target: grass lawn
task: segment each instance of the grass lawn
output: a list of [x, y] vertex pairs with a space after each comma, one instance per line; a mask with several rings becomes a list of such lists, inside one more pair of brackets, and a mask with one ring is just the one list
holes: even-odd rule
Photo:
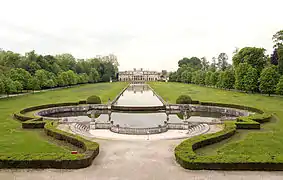
[[98, 95], [102, 100], [105, 104], [108, 100], [108, 98], [113, 99], [117, 96], [120, 91], [126, 86], [126, 83], [116, 82], [118, 83], [103, 83], [91, 84], [83, 85], [71, 88], [52, 91], [44, 92], [39, 93], [4, 99], [0, 99], [0, 153], [25, 153], [64, 152], [69, 151], [69, 148], [57, 146], [55, 143], [51, 143], [51, 141], [44, 137], [40, 131], [34, 130], [23, 130], [21, 127], [21, 122], [12, 119], [12, 114], [24, 108], [25, 108], [37, 105], [53, 103], [68, 102], [76, 102], [80, 100], [86, 100], [88, 96], [93, 95]]
[[152, 88], [165, 100], [174, 103], [178, 96], [182, 94], [186, 94], [191, 96], [193, 100], [198, 100], [202, 101], [244, 105], [254, 107], [261, 109], [267, 112], [272, 112], [277, 116], [279, 120], [272, 120], [271, 122], [263, 124], [261, 130], [255, 130], [251, 131], [245, 130], [237, 131], [236, 135], [230, 139], [213, 145], [211, 145], [199, 150], [197, 153], [201, 155], [230, 155], [235, 157], [244, 156], [250, 161], [257, 160], [263, 161], [268, 160], [271, 156], [275, 158], [283, 155], [283, 97], [270, 97], [258, 94], [249, 94], [238, 92], [229, 91], [199, 86], [190, 84], [176, 83], [167, 83], [155, 82], [153, 83], [149, 83]]

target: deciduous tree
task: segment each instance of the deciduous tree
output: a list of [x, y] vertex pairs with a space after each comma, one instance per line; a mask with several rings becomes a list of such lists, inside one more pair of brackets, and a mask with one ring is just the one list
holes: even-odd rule
[[269, 95], [275, 92], [276, 86], [279, 80], [279, 72], [278, 74], [277, 69], [275, 66], [272, 66], [264, 68], [260, 76], [260, 91], [263, 93], [269, 94]]

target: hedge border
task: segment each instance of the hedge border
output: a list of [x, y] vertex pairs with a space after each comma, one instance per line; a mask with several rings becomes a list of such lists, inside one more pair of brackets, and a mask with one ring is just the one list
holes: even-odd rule
[[21, 153], [13, 154], [0, 154], [0, 168], [45, 168], [68, 169], [76, 169], [83, 168], [87, 167], [91, 165], [93, 160], [99, 153], [99, 145], [95, 142], [90, 141], [76, 135], [62, 131], [56, 128], [59, 123], [49, 120], [45, 120], [41, 117], [33, 117], [25, 115], [24, 113], [42, 109], [55, 107], [85, 104], [86, 101], [81, 101], [77, 102], [73, 102], [52, 104], [48, 104], [30, 107], [24, 109], [17, 113], [14, 113], [14, 117], [18, 120], [22, 121], [22, 128], [27, 129], [33, 129], [44, 128], [44, 131], [47, 135], [59, 140], [61, 140], [83, 149], [84, 151], [83, 153], [77, 154], [72, 155], [71, 153], [45, 153], [25, 154]]
[[260, 129], [260, 124], [266, 122], [267, 122], [272, 118], [272, 114], [264, 112], [263, 110], [257, 108], [246, 106], [234, 104], [217, 103], [211, 102], [204, 102], [198, 101], [194, 100], [196, 101], [192, 101], [192, 104], [196, 104], [208, 106], [217, 106], [221, 107], [234, 108], [249, 111], [257, 113], [249, 116], [246, 116], [238, 117], [236, 122], [235, 122], [237, 130], [238, 129]]
[[38, 116], [34, 117], [29, 116], [25, 115], [25, 113], [42, 109], [57, 107], [66, 106], [71, 106], [83, 104], [87, 104], [85, 100], [82, 100], [78, 102], [56, 103], [57, 104], [47, 104], [35, 106], [29, 107], [21, 110], [13, 115], [15, 119], [16, 119], [22, 122], [22, 128], [25, 129], [31, 129], [44, 128], [44, 126], [46, 122], [43, 118]]
[[79, 136], [74, 135], [70, 133], [65, 132], [58, 129], [56, 127], [58, 123], [54, 122], [48, 121], [44, 127], [44, 130], [47, 135], [55, 138], [59, 140], [65, 141], [84, 150], [84, 152], [80, 154], [58, 153], [48, 153], [26, 154], [21, 153], [13, 154], [0, 154], [0, 168], [46, 168], [67, 169], [76, 169], [83, 168], [87, 167], [91, 165], [93, 160], [99, 153], [99, 147], [98, 143], [87, 140]]
[[256, 108], [238, 105], [234, 105], [218, 103], [200, 102], [199, 104], [205, 105], [216, 106], [221, 106], [230, 107], [234, 108], [247, 110], [259, 113], [248, 116], [242, 117], [238, 117], [236, 122], [226, 122], [223, 130], [216, 133], [210, 134], [206, 134], [199, 136], [194, 137], [190, 139], [185, 140], [178, 145], [175, 149], [175, 156], [176, 160], [182, 167], [186, 169], [203, 170], [203, 169], [210, 170], [283, 170], [283, 162], [269, 161], [271, 162], [263, 162], [247, 161], [248, 157], [238, 157], [238, 159], [244, 160], [241, 162], [227, 162], [229, 155], [217, 156], [198, 156], [194, 151], [205, 146], [213, 144], [221, 141], [225, 139], [229, 138], [234, 135], [237, 129], [260, 129], [260, 124], [266, 122], [270, 121], [271, 118], [274, 117], [272, 114], [268, 113]]

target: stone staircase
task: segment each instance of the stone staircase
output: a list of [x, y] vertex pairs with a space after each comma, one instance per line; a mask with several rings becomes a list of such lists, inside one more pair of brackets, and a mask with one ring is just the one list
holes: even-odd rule
[[210, 128], [208, 124], [197, 124], [199, 125], [192, 126], [189, 128], [187, 134], [192, 137], [193, 136], [194, 136], [198, 135], [203, 134], [209, 131]]

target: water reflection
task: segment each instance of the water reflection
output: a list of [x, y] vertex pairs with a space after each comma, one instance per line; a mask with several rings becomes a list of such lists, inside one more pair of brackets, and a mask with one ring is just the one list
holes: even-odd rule
[[[146, 128], [149, 127], [156, 127], [159, 125], [163, 125], [166, 120], [169, 123], [181, 123], [184, 121], [184, 117], [183, 113], [171, 114], [163, 112], [145, 112], [147, 113], [139, 112], [101, 112], [97, 111], [95, 114], [95, 122], [106, 123], [112, 121], [114, 125], [120, 124], [118, 125], [121, 127]], [[192, 123], [206, 123], [214, 121], [215, 119], [224, 116], [219, 113], [201, 112], [192, 112], [185, 120]], [[91, 121], [90, 115], [86, 112], [72, 112], [68, 113], [66, 112], [64, 113], [57, 113], [48, 116], [51, 117], [62, 117], [60, 118], [68, 117], [68, 120], [80, 122], [85, 121]]]
[[148, 87], [148, 85], [141, 84], [138, 84], [134, 85], [130, 85], [123, 93], [119, 98], [114, 104], [116, 106], [133, 106], [137, 107], [137, 106], [141, 107], [150, 106], [162, 106], [163, 104], [155, 95], [152, 90]]

